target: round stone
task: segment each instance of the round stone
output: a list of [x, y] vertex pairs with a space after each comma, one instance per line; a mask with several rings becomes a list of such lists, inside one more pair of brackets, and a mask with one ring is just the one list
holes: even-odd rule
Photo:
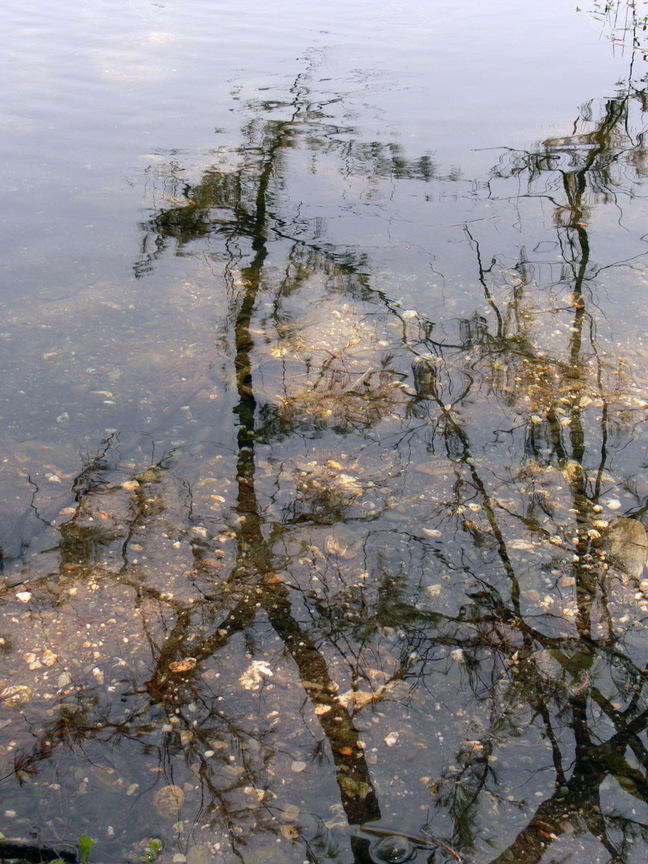
[[383, 862], [389, 862], [389, 864], [400, 864], [412, 858], [414, 853], [414, 847], [406, 838], [395, 835], [391, 835], [382, 839], [372, 847], [371, 852], [372, 859], [380, 864]]

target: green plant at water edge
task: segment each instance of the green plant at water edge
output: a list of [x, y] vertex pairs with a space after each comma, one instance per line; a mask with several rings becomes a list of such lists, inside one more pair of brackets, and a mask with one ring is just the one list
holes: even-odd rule
[[149, 850], [141, 855], [140, 860], [146, 864], [151, 864], [156, 861], [158, 856], [162, 849], [162, 843], [159, 839], [155, 838], [149, 842]]
[[79, 843], [82, 864], [90, 864], [90, 854], [95, 843], [95, 841], [86, 834], [82, 834]]
[[[90, 864], [90, 854], [92, 849], [96, 842], [86, 834], [82, 834], [79, 840], [79, 845], [81, 860], [81, 864]], [[50, 864], [68, 864], [63, 858], [57, 858], [50, 861]]]

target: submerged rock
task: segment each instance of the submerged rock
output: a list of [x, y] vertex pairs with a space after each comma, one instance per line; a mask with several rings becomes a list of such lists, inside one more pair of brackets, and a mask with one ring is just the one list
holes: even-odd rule
[[11, 685], [4, 688], [0, 693], [0, 700], [6, 705], [13, 707], [27, 703], [31, 699], [32, 692], [31, 688], [25, 685]]
[[187, 853], [187, 864], [211, 864], [213, 857], [211, 850], [205, 845], [197, 845], [190, 848]]
[[643, 524], [635, 519], [622, 517], [612, 522], [606, 533], [604, 543], [604, 549], [609, 560], [620, 569], [629, 575], [637, 578], [642, 575], [648, 554], [648, 537]]
[[161, 818], [170, 819], [177, 819], [184, 802], [184, 793], [182, 789], [174, 785], [169, 785], [158, 790], [154, 797], [154, 807], [157, 813]]

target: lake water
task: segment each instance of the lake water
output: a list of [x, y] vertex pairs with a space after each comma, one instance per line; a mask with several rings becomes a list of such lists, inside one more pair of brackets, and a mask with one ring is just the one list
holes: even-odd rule
[[95, 840], [90, 861], [174, 864], [345, 864], [388, 861], [482, 864], [632, 864], [646, 861], [648, 832], [647, 639], [648, 402], [647, 37], [644, 6], [576, 9], [574, 3], [331, 2], [324, 4], [148, 0], [6, 3], [0, 8], [4, 193], [0, 217], [2, 571], [0, 619], [0, 830], [6, 838], [76, 844], [83, 833]]

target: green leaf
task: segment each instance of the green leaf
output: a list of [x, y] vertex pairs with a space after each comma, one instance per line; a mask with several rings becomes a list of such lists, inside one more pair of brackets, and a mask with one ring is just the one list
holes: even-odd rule
[[153, 838], [149, 843], [149, 850], [140, 856], [140, 861], [144, 864], [151, 864], [156, 861], [158, 856], [162, 849], [162, 844], [161, 840], [157, 838]]
[[86, 834], [82, 834], [80, 838], [79, 847], [80, 845], [81, 858], [82, 864], [89, 864], [89, 857], [93, 847], [95, 845], [95, 841]]

